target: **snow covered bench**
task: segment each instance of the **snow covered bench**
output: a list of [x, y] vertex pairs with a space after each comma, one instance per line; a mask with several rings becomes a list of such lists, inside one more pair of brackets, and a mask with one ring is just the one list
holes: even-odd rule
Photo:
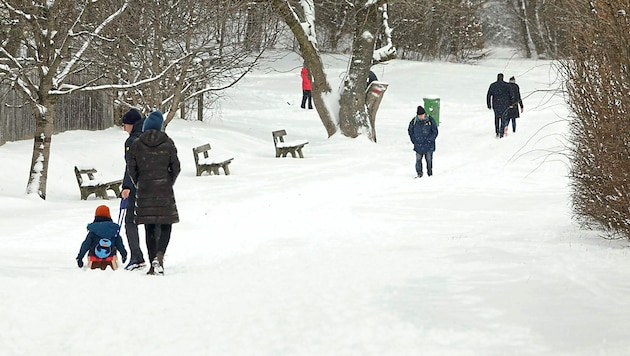
[[[193, 152], [196, 168], [196, 176], [200, 176], [205, 170], [209, 175], [213, 173], [216, 175], [219, 175], [219, 168], [223, 168], [225, 175], [230, 175], [229, 165], [233, 159], [224, 157], [220, 158], [210, 157], [209, 152], [211, 149], [210, 143], [197, 147], [193, 148]], [[200, 157], [201, 154], [204, 157]]]
[[296, 156], [296, 151], [300, 158], [304, 158], [302, 151], [302, 148], [310, 142], [305, 140], [301, 140], [289, 141], [285, 142], [284, 138], [287, 134], [285, 129], [272, 132], [275, 148], [276, 153], [276, 157], [286, 157], [289, 152], [294, 159]]
[[90, 194], [94, 194], [96, 198], [100, 198], [108, 200], [109, 198], [107, 190], [111, 190], [115, 193], [116, 197], [120, 197], [120, 195], [122, 180], [108, 181], [104, 181], [97, 172], [97, 170], [93, 168], [81, 168], [74, 166], [75, 175], [80, 189], [81, 196], [81, 200], [87, 200], [87, 198]]

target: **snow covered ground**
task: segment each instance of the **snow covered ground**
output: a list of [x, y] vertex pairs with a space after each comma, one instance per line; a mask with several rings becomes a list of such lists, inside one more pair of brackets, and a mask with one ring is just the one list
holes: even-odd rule
[[[567, 161], [563, 156], [568, 117], [552, 62], [522, 59], [500, 52], [477, 64], [393, 61], [374, 69], [380, 80], [390, 84], [377, 115], [377, 145], [363, 138], [353, 140], [336, 135], [329, 140], [315, 110], [300, 110], [300, 59], [292, 54], [268, 63], [231, 90], [205, 122], [174, 121], [167, 130], [179, 149], [182, 171], [175, 188], [181, 222], [175, 225], [165, 264], [166, 277], [145, 276], [144, 272], [80, 270], [74, 260], [96, 207], [105, 202], [117, 216], [117, 199], [81, 201], [72, 166], [95, 165], [104, 175], [120, 180], [124, 169], [123, 145], [126, 135], [120, 127], [98, 132], [66, 132], [53, 137], [47, 201], [25, 196], [32, 141], [10, 142], [0, 147], [3, 168], [0, 177], [0, 355], [448, 355], [630, 355], [630, 299], [630, 258], [627, 240], [604, 240], [594, 232], [580, 230], [571, 219]], [[425, 95], [441, 97], [440, 129], [434, 161], [434, 176], [414, 179], [414, 156], [406, 127]], [[494, 137], [493, 114], [485, 105], [485, 93], [498, 72], [517, 76], [526, 110], [518, 121], [517, 132], [499, 141]], [[215, 153], [234, 156], [230, 176], [195, 176], [192, 148], [210, 142]], [[271, 131], [286, 128], [289, 138], [309, 140], [304, 159], [275, 158]], [[343, 56], [326, 56], [325, 61], [332, 85], [336, 87], [347, 62]]]

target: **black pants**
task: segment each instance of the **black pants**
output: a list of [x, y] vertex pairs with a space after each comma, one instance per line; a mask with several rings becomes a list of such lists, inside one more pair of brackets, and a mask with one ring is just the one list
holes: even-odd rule
[[138, 225], [134, 222], [135, 216], [135, 191], [129, 194], [127, 208], [125, 219], [125, 231], [127, 238], [128, 243], [131, 253], [130, 262], [137, 262], [144, 261], [143, 254], [140, 247]]
[[146, 243], [149, 257], [149, 261], [153, 261], [157, 255], [158, 252], [165, 254], [168, 245], [170, 240], [171, 232], [172, 228], [172, 224], [145, 224]]
[[308, 109], [313, 109], [312, 102], [312, 97], [311, 90], [303, 90], [303, 95], [302, 99], [301, 108], [305, 108], [306, 101], [308, 100]]

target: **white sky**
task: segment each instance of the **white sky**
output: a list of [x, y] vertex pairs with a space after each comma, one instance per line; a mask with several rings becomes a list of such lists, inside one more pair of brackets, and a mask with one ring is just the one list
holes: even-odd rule
[[[208, 112], [206, 123], [174, 121], [167, 131], [178, 147], [183, 171], [174, 188], [182, 221], [174, 226], [163, 277], [146, 276], [143, 272], [78, 270], [74, 260], [97, 205], [107, 203], [116, 219], [118, 200], [81, 200], [72, 167], [94, 165], [107, 177], [122, 179], [124, 132], [119, 127], [97, 132], [68, 132], [53, 136], [47, 201], [25, 195], [32, 141], [11, 142], [0, 147], [0, 220], [3, 228], [0, 243], [0, 354], [11, 355], [326, 355], [628, 355], [630, 319], [628, 242], [603, 240], [594, 232], [580, 230], [571, 220], [566, 160], [556, 153], [565, 147], [567, 109], [560, 95], [551, 94], [560, 84], [549, 61], [521, 60], [502, 50], [477, 65], [395, 61], [374, 68], [380, 80], [390, 84], [377, 116], [377, 145], [364, 138], [353, 140], [337, 136], [329, 140], [315, 111], [299, 109], [301, 59], [292, 54], [249, 75], [239, 86], [229, 90], [220, 111]], [[414, 179], [414, 157], [406, 126], [425, 95], [441, 97], [440, 133], [434, 158], [434, 176]], [[500, 141], [494, 138], [492, 112], [485, 107], [485, 92], [499, 71], [515, 77], [524, 98], [525, 112], [518, 121], [517, 132]], [[209, 142], [217, 155], [233, 155], [232, 176], [195, 176], [191, 148]], [[309, 139], [304, 159], [275, 158], [271, 131], [286, 128], [289, 139]], [[347, 63], [342, 56], [324, 56], [331, 85], [335, 88]]]

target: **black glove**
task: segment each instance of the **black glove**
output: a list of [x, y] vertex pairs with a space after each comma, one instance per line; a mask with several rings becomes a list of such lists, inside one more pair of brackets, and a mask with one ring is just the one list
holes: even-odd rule
[[76, 259], [78, 267], [81, 268], [85, 265], [84, 264], [81, 258], [78, 258]]
[[127, 255], [123, 255], [125, 256], [122, 256], [122, 263], [125, 263], [127, 259]]

